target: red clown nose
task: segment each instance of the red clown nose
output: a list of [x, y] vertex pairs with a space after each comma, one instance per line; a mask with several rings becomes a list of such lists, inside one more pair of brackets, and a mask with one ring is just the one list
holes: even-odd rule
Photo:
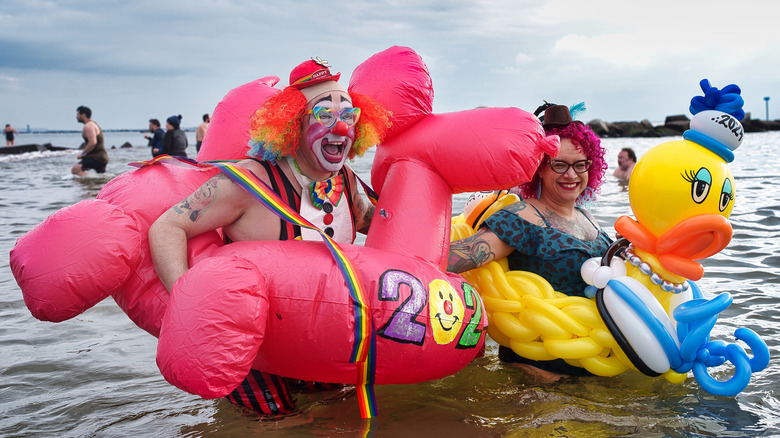
[[333, 133], [339, 136], [345, 136], [347, 135], [349, 131], [349, 127], [345, 122], [340, 120], [335, 125], [332, 130]]

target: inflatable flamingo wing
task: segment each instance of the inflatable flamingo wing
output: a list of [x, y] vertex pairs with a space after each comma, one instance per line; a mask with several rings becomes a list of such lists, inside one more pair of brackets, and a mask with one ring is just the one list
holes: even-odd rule
[[[117, 303], [138, 326], [155, 336], [159, 335], [161, 319], [167, 304], [169, 295], [158, 279], [151, 262], [147, 233], [150, 225], [162, 212], [191, 193], [213, 173], [189, 169], [158, 166], [126, 173], [115, 178], [104, 187], [95, 200], [86, 200], [58, 211], [20, 238], [11, 252], [11, 266], [28, 308], [36, 318], [46, 321], [59, 322], [75, 317], [111, 295]], [[206, 247], [220, 242], [215, 232], [198, 237], [191, 246], [192, 259]]]
[[[149, 226], [164, 211], [190, 194], [217, 171], [173, 166], [150, 166], [117, 176], [104, 186], [95, 200], [86, 200], [58, 211], [20, 238], [11, 252], [10, 263], [14, 276], [22, 291], [25, 302], [33, 316], [44, 321], [60, 322], [77, 316], [110, 295], [137, 325], [155, 336], [159, 336], [161, 322], [170, 296], [157, 277], [152, 264], [147, 237]], [[248, 118], [264, 100], [278, 91], [272, 87], [279, 79], [271, 76], [242, 85], [229, 92], [215, 110], [212, 123], [200, 153], [206, 159], [236, 159], [244, 156], [248, 139]], [[193, 239], [188, 245], [191, 265], [204, 255], [209, 247], [222, 245], [215, 231]]]
[[88, 200], [60, 210], [18, 240], [11, 252], [11, 268], [23, 293], [24, 302], [34, 317], [45, 321], [60, 322], [76, 316], [105, 298], [127, 280], [140, 257], [142, 237], [138, 225], [121, 209], [102, 200]]

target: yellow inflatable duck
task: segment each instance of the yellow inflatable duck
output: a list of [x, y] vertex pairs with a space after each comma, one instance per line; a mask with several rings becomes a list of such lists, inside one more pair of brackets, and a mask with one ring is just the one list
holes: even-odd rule
[[[768, 348], [758, 335], [746, 328], [739, 328], [734, 334], [751, 348], [754, 357], [750, 358], [740, 345], [708, 340], [718, 314], [732, 303], [732, 296], [726, 292], [707, 301], [695, 283], [704, 273], [698, 261], [720, 252], [730, 242], [732, 230], [728, 220], [734, 205], [735, 185], [729, 165], [744, 136], [740, 120], [744, 115], [739, 87], [731, 85], [718, 90], [705, 79], [700, 84], [705, 96], [697, 96], [691, 102], [692, 121], [682, 140], [663, 143], [646, 152], [634, 168], [629, 185], [629, 199], [636, 220], [624, 215], [614, 225], [621, 237], [601, 259], [589, 259], [581, 269], [588, 298], [567, 296], [553, 290], [547, 281], [533, 273], [509, 270], [505, 259], [462, 274], [482, 295], [489, 320], [488, 333], [499, 344], [512, 348], [518, 355], [535, 360], [563, 359], [596, 375], [611, 377], [632, 368], [650, 376], [664, 375], [667, 380], [678, 383], [684, 381], [691, 370], [700, 386], [715, 395], [736, 395], [746, 387], [752, 373], [765, 369], [769, 360]], [[478, 193], [467, 202], [466, 213], [453, 219], [452, 240], [468, 237], [490, 214], [518, 199], [513, 195]], [[734, 375], [725, 383], [711, 378], [706, 369], [727, 361], [734, 365]]]
[[[730, 242], [732, 231], [728, 219], [733, 208], [735, 192], [734, 179], [726, 160], [715, 152], [691, 140], [684, 139], [664, 143], [649, 150], [636, 165], [629, 184], [629, 199], [636, 221], [626, 216], [619, 218], [615, 225], [615, 230], [630, 241], [636, 255], [646, 260], [662, 278], [668, 279], [665, 284], [667, 292], [673, 292], [668, 283], [678, 285], [687, 279], [697, 281], [703, 276], [703, 267], [695, 260], [701, 260], [719, 252]], [[692, 129], [700, 120], [694, 117]], [[675, 292], [683, 292], [678, 288]]]

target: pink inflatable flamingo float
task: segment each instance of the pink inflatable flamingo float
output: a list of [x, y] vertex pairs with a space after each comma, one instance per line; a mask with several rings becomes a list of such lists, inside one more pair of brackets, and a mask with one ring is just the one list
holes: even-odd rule
[[[156, 164], [122, 174], [108, 183], [94, 200], [85, 200], [57, 212], [19, 239], [11, 254], [11, 266], [30, 312], [38, 319], [57, 322], [72, 318], [110, 295], [139, 327], [158, 337], [158, 366], [167, 380], [181, 389], [210, 399], [227, 395], [254, 368], [289, 377], [327, 382], [360, 383], [356, 364], [348, 360], [355, 344], [355, 304], [346, 289], [345, 279], [325, 243], [292, 241], [237, 242], [225, 246], [217, 230], [189, 240], [190, 270], [167, 292], [154, 273], [146, 234], [152, 222], [165, 210], [194, 191], [218, 170]], [[556, 154], [558, 137], [546, 137], [536, 117], [516, 108], [487, 108], [444, 114], [431, 114], [433, 91], [427, 69], [418, 55], [408, 48], [392, 47], [361, 64], [351, 76], [350, 91], [369, 95], [393, 112], [393, 126], [386, 142], [378, 146], [372, 169], [372, 184], [380, 196], [365, 246], [341, 245], [364, 289], [376, 352], [372, 382], [377, 384], [410, 383], [440, 378], [458, 371], [473, 359], [484, 343], [486, 319], [480, 298], [461, 276], [445, 272], [453, 193], [510, 188], [529, 179], [545, 153]], [[218, 105], [198, 160], [241, 159], [247, 150], [248, 116], [275, 92], [276, 77], [267, 77], [232, 90]]]

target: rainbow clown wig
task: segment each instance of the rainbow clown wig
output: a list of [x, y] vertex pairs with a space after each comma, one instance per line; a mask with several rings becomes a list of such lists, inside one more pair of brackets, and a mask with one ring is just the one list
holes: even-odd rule
[[[307, 105], [307, 99], [303, 91], [293, 86], [288, 86], [281, 92], [267, 100], [250, 119], [250, 149], [248, 155], [271, 161], [290, 155], [296, 155], [302, 136], [302, 123]], [[382, 142], [391, 124], [390, 113], [380, 104], [370, 97], [354, 93], [349, 93], [353, 106], [361, 109], [360, 117], [355, 126], [356, 138], [348, 154], [349, 159], [363, 155], [368, 148]]]

